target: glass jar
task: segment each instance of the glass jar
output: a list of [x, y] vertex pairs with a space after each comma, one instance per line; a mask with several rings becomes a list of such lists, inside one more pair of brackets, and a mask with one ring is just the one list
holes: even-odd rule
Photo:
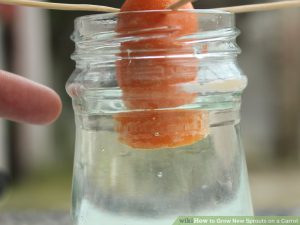
[[[73, 204], [72, 213], [76, 225], [165, 225], [172, 224], [178, 216], [245, 215], [253, 215], [252, 205], [249, 191], [247, 170], [240, 135], [240, 116], [241, 94], [247, 83], [247, 79], [239, 68], [236, 57], [241, 52], [235, 42], [236, 37], [239, 33], [235, 26], [234, 14], [212, 10], [169, 11], [146, 11], [86, 16], [76, 19], [73, 39], [76, 45], [76, 50], [72, 57], [76, 62], [76, 68], [65, 87], [72, 98], [76, 121], [76, 142], [73, 185]], [[149, 25], [144, 21], [155, 18], [159, 22]], [[188, 29], [180, 26], [188, 21], [192, 28]]]

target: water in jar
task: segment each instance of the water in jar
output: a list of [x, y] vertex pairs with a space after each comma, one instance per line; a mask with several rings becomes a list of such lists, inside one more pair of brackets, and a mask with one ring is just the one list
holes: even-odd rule
[[230, 96], [230, 101], [224, 97], [216, 103], [192, 105], [183, 110], [203, 110], [208, 113], [209, 130], [206, 137], [193, 144], [181, 147], [150, 150], [132, 148], [121, 142], [115, 128], [116, 122], [114, 118], [115, 113], [108, 113], [76, 114], [77, 127], [76, 135], [76, 152], [74, 169], [73, 192], [73, 216], [77, 225], [172, 225], [178, 216], [187, 215], [191, 216], [253, 215], [248, 186], [248, 180], [243, 150], [240, 141], [239, 114], [240, 104], [239, 100], [240, 96]]

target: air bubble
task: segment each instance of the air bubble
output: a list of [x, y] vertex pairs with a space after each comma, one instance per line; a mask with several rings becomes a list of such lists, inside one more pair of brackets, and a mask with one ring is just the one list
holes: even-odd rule
[[203, 189], [207, 189], [208, 187], [208, 185], [202, 185], [201, 188]]
[[159, 132], [155, 132], [154, 135], [155, 136], [157, 137], [161, 135], [160, 134]]
[[119, 155], [123, 157], [128, 156], [131, 154], [129, 151], [121, 151]]
[[158, 172], [157, 175], [157, 177], [162, 178], [163, 177], [163, 173], [162, 172]]

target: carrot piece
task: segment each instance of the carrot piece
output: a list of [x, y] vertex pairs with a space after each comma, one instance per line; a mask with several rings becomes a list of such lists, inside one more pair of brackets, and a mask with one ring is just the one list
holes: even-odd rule
[[170, 110], [156, 111], [152, 110], [148, 111], [129, 113], [122, 113], [115, 117], [118, 122], [117, 130], [119, 133], [119, 137], [121, 141], [134, 148], [150, 149], [169, 148], [178, 147], [191, 144], [206, 137], [207, 131], [207, 114], [196, 110]]
[[[161, 10], [165, 9], [172, 4], [173, 4], [179, 0], [127, 0], [125, 2], [121, 8], [121, 11], [130, 11], [149, 10]], [[193, 7], [191, 3], [187, 3], [187, 4], [181, 7], [181, 9], [193, 9]]]
[[[122, 59], [117, 62], [117, 77], [118, 83], [123, 93], [123, 101], [129, 109], [145, 109], [148, 111], [138, 112], [122, 113], [116, 116], [117, 126], [117, 130], [121, 141], [134, 148], [154, 149], [154, 148], [177, 147], [191, 144], [204, 138], [207, 132], [207, 123], [204, 122], [207, 115], [203, 111], [195, 110], [162, 110], [160, 109], [176, 107], [191, 103], [195, 100], [196, 94], [189, 91], [186, 87], [196, 82], [199, 61], [195, 57], [187, 57], [193, 54], [193, 48], [177, 37], [192, 34], [198, 31], [198, 24], [197, 17], [191, 13], [185, 12], [171, 12], [167, 13], [154, 11], [150, 13], [136, 13], [120, 14], [117, 26], [117, 30], [121, 36], [133, 36], [137, 40], [127, 41], [121, 44], [120, 50]], [[145, 1], [137, 0], [127, 0], [122, 7], [121, 11], [162, 10], [177, 1], [175, 0], [149, 0]], [[190, 3], [182, 7], [182, 9], [193, 9], [192, 4]], [[182, 55], [183, 57], [173, 57], [176, 55]]]

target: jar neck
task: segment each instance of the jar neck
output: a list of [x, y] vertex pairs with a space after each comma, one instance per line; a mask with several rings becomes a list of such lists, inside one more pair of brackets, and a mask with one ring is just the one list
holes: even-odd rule
[[[68, 82], [66, 87], [69, 94], [73, 99], [75, 111], [79, 113], [90, 113], [105, 112], [114, 113], [128, 110], [161, 109], [186, 109], [198, 107], [205, 109], [216, 108], [239, 108], [240, 94], [247, 84], [247, 80], [236, 62], [236, 57], [241, 52], [235, 41], [239, 32], [235, 27], [234, 15], [223, 11], [200, 10], [170, 11], [165, 10], [161, 11], [153, 11], [131, 12], [112, 14], [104, 14], [77, 18], [75, 24], [75, 31], [72, 37], [77, 47], [72, 57], [76, 62], [77, 67]], [[155, 25], [148, 27], [144, 22], [147, 17], [151, 19], [162, 16], [166, 23], [160, 21]], [[191, 17], [196, 25], [191, 29], [178, 25], [178, 18], [186, 24]], [[142, 17], [143, 21], [136, 23], [143, 25], [125, 24], [127, 16], [134, 21]], [[121, 18], [124, 23], [120, 25]]]
[[[130, 12], [114, 14], [105, 14], [81, 17], [76, 20], [75, 25], [75, 31], [72, 37], [75, 43], [75, 51], [71, 58], [76, 61], [77, 68], [109, 66], [115, 66], [116, 61], [125, 59], [153, 58], [157, 59], [174, 58], [188, 59], [193, 58], [201, 59], [202, 62], [212, 61], [216, 59], [234, 59], [241, 52], [235, 41], [239, 32], [235, 27], [234, 15], [232, 14], [219, 11], [203, 10], [193, 10], [171, 11], [163, 10], [161, 11], [152, 11]], [[162, 16], [171, 17], [183, 17], [192, 16], [197, 19], [198, 28], [182, 34], [180, 31], [182, 27], [174, 25], [166, 25], [162, 24], [150, 28], [143, 26], [133, 29], [129, 26], [122, 30], [118, 29], [118, 21], [127, 17], [130, 19], [141, 16], [148, 15], [152, 17]], [[125, 45], [129, 45], [134, 42], [133, 48], [121, 48]], [[148, 42], [161, 44], [153, 45], [148, 49], [147, 45]], [[145, 47], [141, 48], [143, 43]]]

